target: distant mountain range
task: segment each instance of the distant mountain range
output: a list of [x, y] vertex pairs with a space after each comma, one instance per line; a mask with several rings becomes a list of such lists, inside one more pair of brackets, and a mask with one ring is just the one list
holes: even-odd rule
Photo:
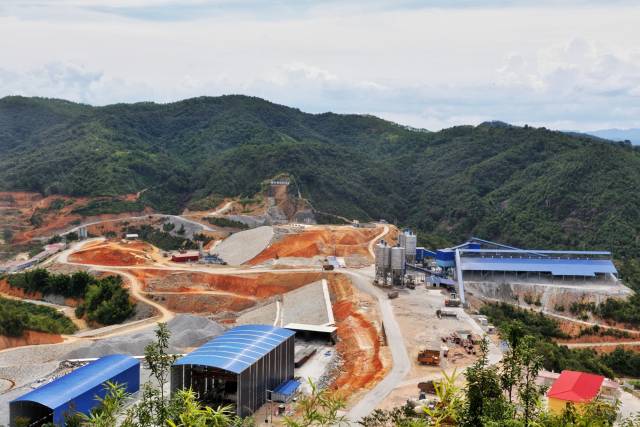
[[632, 128], [630, 129], [606, 129], [586, 132], [587, 134], [595, 136], [601, 138], [616, 141], [620, 141], [629, 140], [632, 144], [636, 145], [640, 145], [640, 128]]
[[0, 191], [24, 190], [76, 196], [114, 196], [142, 192], [138, 203], [168, 213], [227, 196], [251, 197], [260, 191], [262, 182], [281, 173], [290, 173], [302, 195], [318, 210], [364, 220], [383, 218], [398, 225], [415, 227], [425, 245], [441, 247], [475, 235], [523, 247], [594, 248], [613, 249], [617, 256], [640, 256], [640, 147], [612, 143], [595, 137], [496, 122], [472, 126], [459, 126], [434, 132], [412, 130], [372, 116], [307, 113], [257, 98], [242, 96], [200, 97], [168, 104], [140, 103], [96, 107], [51, 99], [14, 97], [0, 98]]

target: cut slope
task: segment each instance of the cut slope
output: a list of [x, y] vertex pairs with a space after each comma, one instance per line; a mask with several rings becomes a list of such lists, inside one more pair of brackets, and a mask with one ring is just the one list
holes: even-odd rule
[[216, 247], [216, 251], [223, 260], [232, 265], [239, 265], [244, 263], [253, 258], [265, 249], [269, 244], [274, 234], [273, 227], [267, 226], [257, 227], [257, 228], [239, 232], [233, 234], [222, 242]]

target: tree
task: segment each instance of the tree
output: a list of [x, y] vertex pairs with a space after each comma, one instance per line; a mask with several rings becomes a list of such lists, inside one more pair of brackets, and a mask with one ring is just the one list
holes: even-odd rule
[[518, 390], [519, 406], [521, 407], [523, 423], [524, 427], [528, 427], [536, 416], [538, 412], [540, 404], [540, 399], [545, 390], [545, 386], [537, 386], [536, 381], [538, 374], [543, 367], [543, 362], [542, 357], [536, 352], [536, 339], [531, 336], [526, 336], [520, 340], [516, 349], [521, 365], [522, 372], [520, 381], [518, 385]]
[[152, 408], [155, 420], [160, 426], [166, 423], [168, 416], [164, 392], [165, 386], [168, 382], [171, 368], [177, 357], [168, 353], [169, 346], [170, 332], [166, 323], [159, 323], [156, 332], [156, 341], [146, 346], [144, 354], [146, 363], [151, 372], [151, 376], [156, 380], [159, 392], [159, 397], [155, 400], [157, 404], [156, 408]]
[[434, 382], [435, 391], [438, 402], [433, 408], [424, 408], [424, 411], [427, 415], [431, 424], [436, 427], [457, 423], [463, 410], [463, 402], [459, 387], [455, 384], [457, 377], [455, 369], [450, 376], [445, 371], [441, 380]]
[[324, 426], [337, 426], [349, 424], [346, 418], [338, 413], [346, 407], [346, 402], [343, 397], [324, 389], [320, 390], [309, 378], [309, 382], [311, 389], [311, 394], [301, 397], [298, 401], [298, 408], [301, 415], [297, 417], [285, 417], [283, 422], [285, 426], [292, 427]]
[[80, 417], [86, 426], [95, 427], [112, 427], [117, 425], [117, 420], [122, 411], [126, 400], [129, 396], [123, 385], [110, 382], [106, 382], [104, 386], [107, 394], [103, 397], [95, 397], [100, 403], [87, 415], [80, 414]]
[[231, 406], [220, 406], [216, 409], [209, 407], [202, 407], [196, 398], [195, 393], [191, 390], [179, 390], [176, 395], [175, 403], [180, 409], [176, 420], [167, 420], [168, 427], [227, 427], [239, 424], [241, 421], [235, 414]]
[[514, 412], [510, 403], [505, 400], [498, 370], [496, 366], [490, 366], [488, 362], [488, 341], [485, 336], [480, 345], [480, 352], [479, 357], [475, 364], [466, 369], [465, 374], [467, 382], [465, 390], [465, 398], [463, 413], [460, 425], [465, 426], [477, 426], [485, 424], [488, 421], [501, 421], [511, 419]]

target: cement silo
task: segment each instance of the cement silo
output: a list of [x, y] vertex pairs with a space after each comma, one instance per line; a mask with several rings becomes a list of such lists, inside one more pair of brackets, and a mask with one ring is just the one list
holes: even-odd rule
[[390, 272], [391, 258], [391, 247], [387, 245], [385, 241], [383, 240], [375, 246], [374, 250], [375, 258], [375, 262], [376, 276], [379, 281], [386, 284], [386, 279]]
[[411, 230], [406, 230], [401, 234], [403, 243], [405, 244], [400, 245], [405, 248], [405, 254], [407, 262], [411, 264], [415, 264], [416, 255], [417, 237]]
[[405, 259], [406, 253], [405, 248], [398, 246], [391, 248], [391, 266], [390, 264], [393, 284], [397, 285], [401, 285], [403, 281], [405, 269]]

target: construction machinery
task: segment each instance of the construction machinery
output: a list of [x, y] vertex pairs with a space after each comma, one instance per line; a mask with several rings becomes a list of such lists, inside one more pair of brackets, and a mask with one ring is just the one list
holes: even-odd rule
[[441, 353], [440, 349], [430, 348], [425, 348], [418, 353], [417, 360], [420, 364], [428, 365], [433, 366], [439, 366], [441, 359]]

